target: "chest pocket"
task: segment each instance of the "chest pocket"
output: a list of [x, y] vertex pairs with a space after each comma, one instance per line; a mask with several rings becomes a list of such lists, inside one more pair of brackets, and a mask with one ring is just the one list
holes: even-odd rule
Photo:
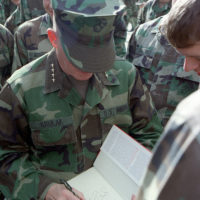
[[38, 121], [30, 122], [30, 127], [32, 131], [32, 139], [35, 146], [46, 146], [63, 145], [75, 143], [77, 140], [76, 133], [73, 127], [73, 121], [71, 116], [70, 116], [66, 118], [61, 118], [44, 121]]

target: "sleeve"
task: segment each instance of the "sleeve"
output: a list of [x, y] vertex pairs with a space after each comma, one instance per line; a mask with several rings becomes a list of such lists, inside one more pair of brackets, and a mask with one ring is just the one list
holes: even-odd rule
[[53, 181], [42, 173], [39, 167], [39, 163], [34, 155], [35, 151], [32, 142], [31, 138], [31, 134], [27, 119], [26, 114], [19, 102], [18, 98], [14, 94], [10, 86], [7, 83], [2, 90], [0, 94], [0, 189], [6, 198], [7, 199], [18, 200], [33, 199], [40, 199], [43, 194], [45, 190]]
[[132, 113], [132, 117], [133, 119], [132, 125], [129, 130], [129, 134], [139, 142], [145, 146], [150, 149], [152, 149], [155, 144], [160, 136], [163, 130], [163, 128], [157, 114], [157, 112], [153, 104], [152, 99], [146, 85], [143, 84], [139, 75], [138, 71], [137, 71], [134, 84], [131, 90], [130, 95], [130, 108]]
[[25, 44], [25, 39], [20, 32], [21, 31], [16, 30], [16, 31], [14, 35], [14, 55], [12, 67], [12, 73], [16, 70], [18, 69], [24, 65], [28, 63], [28, 55], [27, 50]]

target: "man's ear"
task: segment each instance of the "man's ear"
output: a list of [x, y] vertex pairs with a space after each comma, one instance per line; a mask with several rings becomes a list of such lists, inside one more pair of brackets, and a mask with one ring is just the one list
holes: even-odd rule
[[57, 37], [56, 33], [53, 29], [49, 28], [47, 31], [48, 35], [48, 37], [53, 47], [57, 48]]

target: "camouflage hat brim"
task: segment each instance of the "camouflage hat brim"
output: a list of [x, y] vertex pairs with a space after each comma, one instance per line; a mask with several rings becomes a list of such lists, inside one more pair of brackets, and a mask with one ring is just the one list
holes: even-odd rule
[[61, 38], [63, 50], [64, 50], [65, 54], [73, 65], [81, 70], [85, 72], [93, 72], [91, 73], [100, 72], [104, 72], [112, 68], [114, 63], [115, 57], [114, 41], [111, 38], [106, 44], [104, 43], [103, 45], [94, 47], [90, 47], [77, 42], [76, 40], [70, 39], [64, 39], [67, 37], [63, 35], [62, 34]]

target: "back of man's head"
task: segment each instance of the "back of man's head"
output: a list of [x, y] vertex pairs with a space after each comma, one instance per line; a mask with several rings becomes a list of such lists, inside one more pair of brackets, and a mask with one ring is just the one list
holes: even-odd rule
[[195, 43], [200, 41], [200, 0], [177, 0], [175, 4], [173, 6], [170, 11], [167, 19], [165, 22], [165, 28], [168, 39], [173, 46], [177, 48], [186, 48], [194, 45]]

